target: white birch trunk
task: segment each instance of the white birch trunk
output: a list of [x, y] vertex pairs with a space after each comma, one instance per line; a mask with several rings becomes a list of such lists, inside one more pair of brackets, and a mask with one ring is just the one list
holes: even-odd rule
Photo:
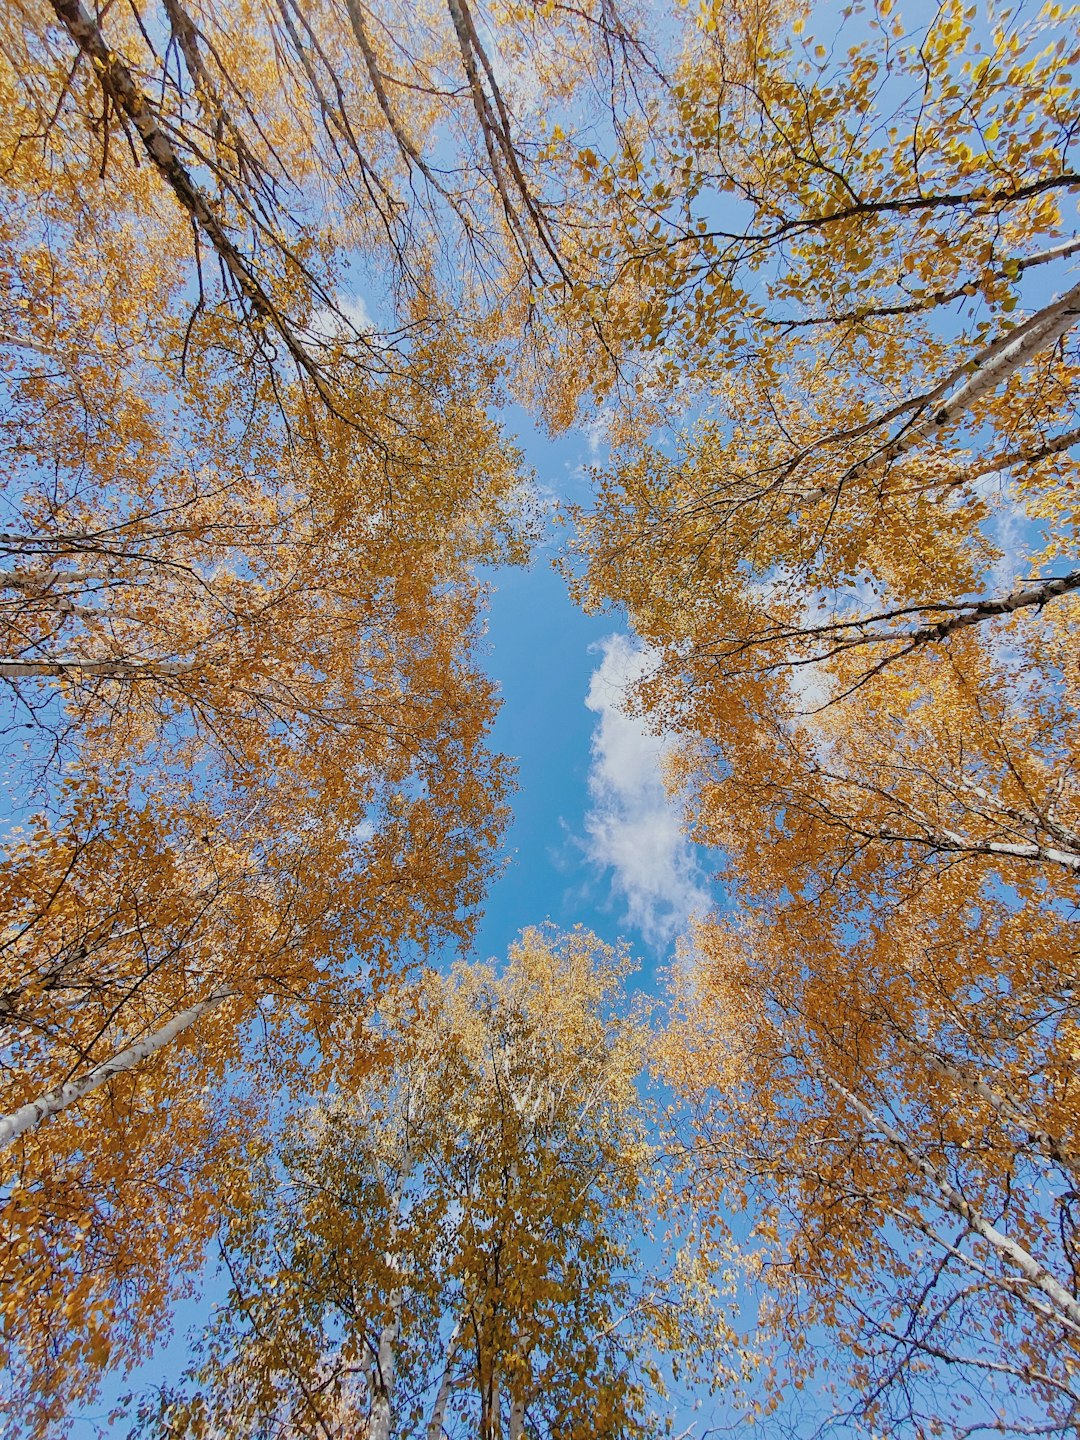
[[907, 834], [884, 828], [877, 830], [874, 838], [897, 843], [922, 845], [937, 851], [949, 853], [1007, 857], [1058, 865], [1080, 873], [1080, 856], [1052, 846], [1043, 846], [1036, 843], [969, 840], [952, 832], [937, 832], [929, 830], [922, 834]]
[[927, 1046], [918, 1045], [932, 1068], [982, 1098], [1004, 1123], [1023, 1131], [1029, 1143], [1045, 1157], [1075, 1173], [1080, 1173], [1080, 1158], [1069, 1153], [1056, 1138], [1047, 1131], [1033, 1124], [1024, 1113], [1022, 1106], [1006, 1094], [1000, 1093], [979, 1076], [971, 1076], [945, 1056]]
[[1030, 268], [1057, 260], [1069, 258], [1080, 250], [1080, 237], [1074, 237], [1055, 246], [1016, 261], [1016, 267], [1019, 272], [1023, 272]]
[[1044, 444], [1032, 450], [1019, 450], [1003, 452], [963, 471], [954, 479], [948, 480], [947, 484], [949, 488], [965, 484], [974, 484], [983, 479], [1023, 464], [1032, 465], [1063, 452], [1080, 442], [1080, 428], [1075, 428], [1051, 438]]
[[428, 1423], [425, 1440], [442, 1440], [444, 1422], [452, 1388], [453, 1368], [462, 1329], [462, 1320], [458, 1319], [447, 1342], [444, 1359], [444, 1367], [434, 1405]]
[[510, 1406], [508, 1428], [508, 1440], [523, 1440], [525, 1420], [525, 1401], [524, 1394], [515, 1392], [512, 1398]]
[[822, 1066], [811, 1062], [811, 1068], [821, 1082], [845, 1098], [868, 1128], [880, 1134], [901, 1153], [936, 1193], [936, 1202], [963, 1219], [970, 1229], [1019, 1272], [1029, 1284], [1039, 1290], [1049, 1300], [1056, 1317], [1073, 1327], [1080, 1327], [1080, 1302], [1038, 1261], [1021, 1245], [989, 1222], [976, 1207], [969, 1203], [932, 1162], [919, 1153], [894, 1126], [880, 1117], [845, 1085], [828, 1074]]
[[368, 1440], [391, 1440], [392, 1401], [395, 1378], [396, 1346], [400, 1324], [400, 1312], [403, 1300], [403, 1291], [399, 1285], [390, 1292], [391, 1316], [380, 1332], [373, 1378], [373, 1394], [369, 1417]]
[[[74, 366], [64, 357], [62, 353], [32, 339], [18, 337], [8, 332], [0, 332], [0, 343], [36, 353], [58, 365], [68, 377], [76, 397], [86, 410], [90, 409], [82, 388], [78, 373]], [[21, 544], [34, 543], [26, 537], [22, 537]]]
[[233, 276], [255, 313], [270, 323], [277, 330], [297, 365], [319, 384], [321, 379], [319, 368], [302, 343], [296, 331], [274, 303], [253, 270], [249, 261], [240, 253], [218, 219], [211, 201], [185, 166], [173, 144], [159, 124], [152, 105], [140, 89], [129, 67], [106, 41], [97, 19], [88, 14], [80, 0], [49, 0], [53, 11], [91, 67], [105, 95], [133, 124], [153, 165]]
[[193, 662], [158, 662], [132, 659], [94, 660], [84, 657], [73, 656], [44, 661], [0, 660], [0, 677], [9, 678], [46, 677], [62, 677], [69, 674], [96, 676], [108, 678], [168, 678], [191, 672], [194, 668]]
[[879, 638], [883, 641], [894, 640], [912, 644], [943, 639], [957, 630], [978, 624], [993, 618], [1014, 613], [1019, 609], [1030, 607], [1042, 608], [1048, 601], [1080, 589], [1080, 569], [1060, 577], [1024, 586], [1007, 594], [972, 602], [963, 609], [932, 625], [921, 627], [907, 634], [886, 635]]
[[74, 586], [80, 589], [101, 577], [91, 571], [59, 570], [51, 569], [27, 569], [0, 571], [0, 587], [32, 592], [51, 599], [55, 586]]
[[1052, 834], [1066, 853], [1080, 854], [1080, 836], [1055, 818], [1054, 809], [1064, 787], [1068, 772], [1063, 770], [1056, 780], [1051, 793], [1053, 797], [1045, 807], [1036, 811], [1023, 812], [1005, 804], [984, 787], [961, 773], [956, 782], [957, 788], [975, 796], [992, 811], [1000, 811], [1022, 825], [1042, 827]]
[[162, 1049], [203, 1016], [235, 994], [233, 990], [223, 989], [174, 1016], [166, 1025], [128, 1046], [110, 1059], [99, 1064], [81, 1079], [70, 1081], [5, 1117], [0, 1118], [0, 1150], [17, 1138], [102, 1086], [115, 1076], [131, 1070], [141, 1062]]
[[994, 341], [951, 375], [920, 402], [916, 414], [924, 416], [905, 427], [876, 454], [854, 465], [848, 473], [848, 478], [853, 478], [872, 465], [898, 459], [969, 409], [979, 399], [1001, 384], [1037, 354], [1051, 346], [1080, 320], [1080, 283], [1064, 295]]
[[[390, 1314], [380, 1331], [372, 1380], [372, 1396], [369, 1411], [367, 1440], [391, 1440], [392, 1404], [395, 1381], [396, 1347], [400, 1332], [400, 1319], [405, 1290], [397, 1280], [389, 1292]], [[389, 1219], [389, 1244], [383, 1258], [391, 1273], [397, 1276], [400, 1259], [397, 1249], [398, 1227], [406, 1180], [411, 1168], [411, 1152], [407, 1147], [402, 1157], [391, 1199]], [[412, 1107], [412, 1095], [406, 1104], [409, 1111]], [[407, 1114], [404, 1123], [410, 1123]]]
[[[502, 1404], [500, 1374], [498, 1368], [494, 1368], [492, 1373], [490, 1393], [490, 1407], [488, 1435], [484, 1440], [501, 1440], [502, 1434]], [[492, 1363], [495, 1364], [495, 1360], [492, 1356]]]

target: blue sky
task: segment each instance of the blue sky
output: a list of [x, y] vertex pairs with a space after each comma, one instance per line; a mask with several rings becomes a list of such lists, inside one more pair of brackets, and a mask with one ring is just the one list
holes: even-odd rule
[[[563, 928], [582, 922], [607, 940], [627, 939], [643, 965], [638, 981], [652, 990], [656, 971], [672, 957], [674, 936], [684, 925], [688, 911], [710, 905], [707, 857], [682, 837], [678, 808], [666, 798], [661, 775], [662, 741], [621, 710], [622, 687], [646, 663], [620, 614], [586, 615], [571, 602], [563, 579], [554, 568], [562, 533], [556, 527], [527, 568], [492, 571], [486, 666], [501, 687], [502, 706], [491, 743], [517, 760], [519, 789], [514, 799], [514, 819], [506, 839], [507, 869], [491, 890], [477, 941], [479, 955], [500, 957], [523, 926], [549, 920]], [[507, 416], [543, 494], [574, 501], [588, 498], [587, 467], [599, 459], [594, 432], [576, 431], [551, 442], [529, 426], [528, 418], [518, 411]]]

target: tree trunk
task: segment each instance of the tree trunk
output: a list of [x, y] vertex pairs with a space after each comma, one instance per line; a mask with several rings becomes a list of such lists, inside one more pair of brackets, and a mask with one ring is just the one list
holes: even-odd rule
[[519, 1386], [515, 1384], [509, 1411], [508, 1440], [524, 1440], [525, 1411], [526, 1407], [524, 1388], [524, 1377]]
[[908, 1161], [936, 1193], [934, 1201], [964, 1220], [970, 1229], [1019, 1272], [1030, 1285], [1038, 1289], [1050, 1302], [1054, 1316], [1075, 1332], [1080, 1332], [1080, 1302], [1047, 1269], [1019, 1244], [987, 1221], [975, 1206], [971, 1205], [936, 1166], [917, 1151], [893, 1125], [881, 1118], [845, 1085], [828, 1074], [820, 1064], [812, 1062], [810, 1067], [820, 1081], [846, 1099], [868, 1128], [884, 1136]]
[[[392, 1440], [392, 1404], [395, 1379], [396, 1347], [400, 1332], [400, 1319], [405, 1290], [396, 1279], [389, 1293], [390, 1314], [380, 1330], [372, 1379], [373, 1389], [369, 1415], [367, 1440]], [[384, 1258], [387, 1267], [396, 1277], [399, 1273], [400, 1257], [397, 1248], [398, 1226], [405, 1185], [411, 1166], [411, 1152], [407, 1147], [402, 1157], [392, 1194], [389, 1217], [389, 1242]]]
[[290, 324], [271, 299], [248, 262], [232, 242], [217, 217], [207, 196], [182, 162], [174, 146], [158, 122], [152, 104], [141, 91], [130, 69], [107, 43], [97, 20], [89, 15], [78, 0], [51, 0], [52, 9], [92, 68], [104, 94], [137, 131], [150, 160], [198, 228], [206, 236], [256, 314], [274, 326], [300, 369], [319, 382], [318, 368]]
[[207, 1013], [235, 994], [231, 989], [222, 989], [180, 1013], [158, 1030], [130, 1045], [108, 1060], [96, 1066], [83, 1079], [70, 1081], [7, 1116], [0, 1119], [0, 1148], [4, 1148], [20, 1136], [103, 1085], [116, 1075], [129, 1071], [142, 1061], [163, 1048]]
[[443, 1372], [433, 1409], [427, 1427], [426, 1440], [443, 1440], [443, 1427], [452, 1386], [453, 1366], [462, 1329], [462, 1323], [460, 1318], [455, 1324], [446, 1346]]
[[[882, 458], [888, 461], [897, 459], [969, 409], [977, 400], [1005, 381], [1031, 358], [1056, 343], [1080, 318], [1080, 283], [1064, 295], [994, 341], [927, 396], [920, 408], [925, 417], [905, 428], [886, 446]], [[873, 458], [854, 468], [858, 470], [873, 462]]]
[[192, 662], [159, 662], [129, 659], [109, 659], [95, 660], [76, 656], [44, 661], [0, 660], [0, 678], [57, 677], [68, 675], [124, 679], [145, 678], [149, 679], [170, 678], [189, 673], [195, 668]]

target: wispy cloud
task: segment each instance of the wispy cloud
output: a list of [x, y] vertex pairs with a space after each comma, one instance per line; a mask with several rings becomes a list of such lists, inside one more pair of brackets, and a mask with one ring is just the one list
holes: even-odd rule
[[609, 404], [600, 407], [587, 418], [578, 428], [578, 432], [586, 442], [590, 462], [595, 464], [605, 459], [611, 443], [612, 424], [615, 417], [615, 408]]
[[648, 944], [664, 950], [685, 927], [691, 914], [712, 909], [713, 901], [694, 853], [681, 831], [678, 805], [670, 800], [661, 777], [662, 758], [669, 741], [648, 731], [639, 720], [625, 712], [624, 698], [627, 685], [644, 673], [649, 666], [649, 653], [624, 635], [614, 635], [601, 642], [602, 661], [591, 680], [585, 705], [598, 716], [593, 736], [589, 788], [591, 805], [585, 819], [584, 851], [594, 864], [612, 872], [612, 891], [625, 904], [625, 922], [638, 928]]
[[306, 329], [301, 332], [308, 343], [317, 346], [328, 346], [337, 340], [351, 341], [362, 335], [371, 335], [376, 328], [363, 296], [355, 294], [337, 297], [333, 308], [325, 306], [315, 310]]

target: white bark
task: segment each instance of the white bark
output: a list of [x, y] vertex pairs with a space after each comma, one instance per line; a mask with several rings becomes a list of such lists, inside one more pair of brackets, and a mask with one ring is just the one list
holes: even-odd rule
[[525, 1401], [523, 1393], [515, 1393], [512, 1398], [509, 1413], [508, 1440], [523, 1440], [525, 1419]]
[[976, 796], [991, 811], [999, 810], [1020, 824], [1030, 827], [1041, 827], [1051, 834], [1066, 853], [1080, 855], [1080, 837], [1074, 829], [1061, 823], [1056, 817], [1055, 808], [1065, 788], [1068, 777], [1068, 770], [1062, 770], [1052, 788], [1051, 796], [1044, 806], [1035, 811], [1026, 813], [1004, 803], [995, 797], [982, 786], [961, 773], [957, 784], [958, 788]]
[[844, 1098], [868, 1128], [880, 1134], [903, 1155], [935, 1193], [935, 1202], [964, 1220], [968, 1227], [1020, 1273], [1029, 1284], [1039, 1290], [1049, 1300], [1055, 1316], [1073, 1327], [1080, 1327], [1080, 1302], [1037, 1260], [1021, 1245], [989, 1222], [974, 1205], [967, 1201], [935, 1164], [918, 1152], [896, 1127], [880, 1117], [844, 1084], [828, 1074], [821, 1065], [811, 1063], [811, 1068], [820, 1081]]
[[[490, 1406], [487, 1430], [484, 1436], [484, 1440], [501, 1440], [502, 1435], [501, 1384], [500, 1372], [496, 1366], [492, 1372], [490, 1391]], [[495, 1365], [494, 1356], [491, 1363]]]
[[88, 412], [91, 408], [86, 399], [77, 370], [59, 351], [54, 350], [43, 344], [27, 338], [20, 338], [8, 332], [0, 332], [0, 344], [30, 351], [55, 362], [66, 374], [79, 401]]
[[0, 571], [0, 588], [28, 591], [45, 595], [57, 586], [76, 586], [81, 589], [86, 585], [101, 577], [90, 571], [64, 570], [50, 569], [28, 569]]
[[390, 1317], [380, 1332], [373, 1378], [373, 1394], [369, 1417], [368, 1440], [391, 1440], [392, 1411], [391, 1407], [395, 1377], [396, 1346], [400, 1325], [400, 1313], [403, 1300], [403, 1289], [396, 1285], [390, 1292]]
[[[781, 664], [817, 664], [847, 650], [883, 644], [904, 645], [904, 649], [890, 658], [894, 659], [923, 643], [942, 641], [956, 631], [1027, 608], [1041, 609], [1052, 600], [1080, 589], [1080, 569], [1065, 575], [1031, 582], [1005, 594], [969, 601], [919, 602], [849, 619], [808, 626], [771, 626], [719, 653], [722, 659], [736, 655], [755, 645], [778, 641], [821, 638], [828, 648], [807, 657], [794, 656]], [[906, 630], [876, 629], [889, 623], [935, 612], [946, 612], [941, 619]]]
[[1074, 237], [1048, 249], [1026, 257], [1015, 262], [1018, 271], [1023, 272], [1030, 268], [1057, 260], [1069, 258], [1080, 250], [1080, 237]]
[[915, 419], [886, 444], [883, 450], [852, 467], [849, 478], [878, 462], [896, 460], [964, 413], [979, 399], [1002, 383], [1037, 354], [1051, 346], [1080, 320], [1080, 283], [1064, 295], [994, 341], [952, 374], [921, 401]]
[[159, 662], [137, 659], [92, 660], [86, 657], [68, 656], [46, 661], [34, 661], [0, 660], [0, 678], [61, 677], [70, 674], [122, 679], [127, 678], [169, 678], [188, 673], [194, 669], [193, 662]]
[[364, 20], [364, 10], [358, 0], [346, 0], [346, 7], [352, 30], [363, 57], [379, 107], [400, 149], [410, 164], [415, 166], [424, 176], [428, 183], [441, 194], [447, 193], [444, 188], [424, 160], [401, 123], [387, 93], [375, 53], [372, 49]]
[[[0, 549], [7, 551], [24, 552], [45, 557], [54, 557], [62, 555], [84, 555], [90, 553], [101, 553], [102, 541], [107, 536], [124, 530], [127, 526], [120, 525], [103, 531], [93, 530], [64, 533], [47, 532], [29, 535], [0, 530]], [[5, 343], [1, 335], [0, 343]]]
[[150, 160], [192, 220], [205, 235], [257, 314], [274, 326], [299, 368], [320, 383], [319, 369], [289, 322], [280, 312], [253, 271], [250, 263], [238, 250], [217, 217], [213, 205], [180, 158], [171, 140], [158, 124], [153, 107], [136, 82], [131, 70], [107, 43], [97, 19], [88, 14], [79, 0], [51, 0], [52, 9], [92, 68], [105, 95], [136, 129]]
[[434, 1406], [429, 1418], [426, 1435], [427, 1440], [443, 1440], [443, 1427], [452, 1387], [453, 1369], [462, 1330], [462, 1320], [458, 1319], [447, 1342], [444, 1359], [444, 1366]]
[[929, 1047], [919, 1045], [931, 1067], [955, 1082], [965, 1087], [985, 1101], [1003, 1122], [1023, 1131], [1029, 1143], [1045, 1157], [1074, 1172], [1080, 1173], [1080, 1158], [1069, 1153], [1054, 1136], [1032, 1123], [1019, 1104], [1012, 1097], [998, 1092], [979, 1076], [971, 1076], [945, 1056]]
[[0, 1148], [4, 1148], [20, 1136], [102, 1086], [115, 1076], [131, 1070], [144, 1060], [159, 1051], [206, 1014], [236, 993], [230, 989], [220, 989], [201, 1001], [178, 1014], [158, 1030], [131, 1044], [110, 1059], [96, 1066], [81, 1079], [69, 1081], [0, 1120]]
[[1041, 609], [1050, 600], [1080, 589], [1080, 571], [1073, 571], [1067, 575], [1025, 586], [1002, 596], [992, 597], [973, 602], [967, 607], [934, 624], [920, 628], [906, 635], [882, 636], [883, 640], [895, 639], [909, 642], [934, 641], [943, 639], [958, 629], [978, 624], [988, 619], [1013, 613], [1021, 608], [1034, 607]]
[[1080, 856], [1057, 848], [1033, 843], [971, 840], [949, 831], [906, 834], [883, 828], [876, 832], [876, 838], [897, 843], [923, 845], [933, 850], [950, 853], [1009, 857], [1058, 865], [1080, 874]]
[[947, 481], [950, 488], [962, 484], [974, 484], [983, 479], [1023, 464], [1031, 465], [1064, 452], [1080, 442], [1080, 427], [1049, 438], [1044, 444], [1032, 450], [1020, 450], [1003, 452], [961, 472], [957, 479]]
[[[401, 1311], [405, 1290], [397, 1280], [389, 1292], [390, 1314], [380, 1330], [372, 1381], [373, 1392], [369, 1412], [367, 1440], [392, 1440], [392, 1403], [395, 1380], [396, 1347], [400, 1332]], [[388, 1224], [389, 1230], [389, 1243], [384, 1259], [389, 1271], [396, 1276], [400, 1261], [396, 1245], [401, 1207], [406, 1180], [411, 1167], [411, 1153], [406, 1147], [392, 1194]]]

